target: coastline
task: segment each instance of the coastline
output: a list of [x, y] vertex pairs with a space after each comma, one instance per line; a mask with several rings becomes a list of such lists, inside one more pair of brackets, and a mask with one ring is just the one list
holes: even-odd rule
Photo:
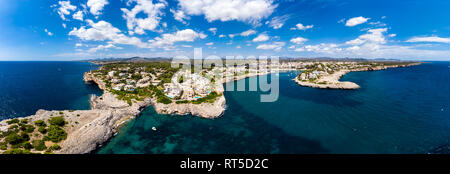
[[[33, 115], [21, 118], [33, 122], [37, 120], [48, 120], [59, 112], [64, 112], [65, 118], [69, 124], [63, 128], [68, 134], [67, 138], [60, 143], [61, 149], [53, 152], [59, 154], [82, 154], [89, 153], [95, 150], [115, 135], [122, 125], [140, 115], [143, 109], [152, 105], [156, 111], [161, 114], [184, 115], [190, 114], [210, 119], [220, 117], [224, 113], [226, 105], [226, 100], [223, 95], [218, 98], [212, 103], [192, 104], [175, 104], [177, 103], [166, 104], [158, 103], [155, 98], [147, 98], [142, 101], [137, 101], [130, 106], [127, 102], [120, 100], [113, 94], [107, 91], [104, 82], [94, 76], [90, 72], [86, 72], [83, 77], [85, 82], [96, 83], [99, 88], [103, 91], [103, 95], [98, 97], [93, 95], [90, 100], [91, 106], [91, 110], [75, 110], [53, 111], [39, 110]], [[252, 73], [232, 78], [225, 78], [221, 80], [221, 84], [232, 81], [241, 80], [250, 77], [269, 74], [273, 72], [265, 72], [263, 73]], [[8, 129], [7, 119], [0, 122], [0, 130], [3, 131]], [[330, 79], [335, 79], [339, 80], [341, 76], [350, 71], [344, 71], [335, 75]], [[279, 71], [297, 70], [295, 69], [281, 69]], [[223, 92], [223, 85], [220, 85], [219, 91]], [[353, 71], [367, 71], [367, 69], [359, 69]], [[0, 150], [0, 154], [5, 151]], [[333, 88], [336, 89], [345, 89], [343, 88]], [[388, 67], [378, 68], [385, 69]], [[345, 82], [338, 82], [340, 84]], [[330, 88], [328, 85], [326, 88]]]
[[298, 85], [308, 87], [324, 89], [339, 89], [350, 90], [359, 89], [360, 87], [359, 85], [353, 82], [345, 81], [339, 81], [342, 76], [350, 72], [367, 71], [371, 71], [384, 70], [389, 68], [393, 68], [404, 67], [420, 65], [422, 63], [420, 62], [418, 63], [412, 63], [405, 65], [392, 65], [386, 66], [368, 67], [353, 69], [350, 70], [346, 69], [341, 70], [332, 74], [324, 75], [326, 76], [321, 76], [316, 82], [304, 81], [300, 81], [297, 77], [293, 79]]
[[[226, 100], [223, 95], [218, 98], [212, 103], [192, 104], [178, 104], [174, 103], [168, 104], [158, 103], [155, 98], [147, 98], [142, 101], [135, 102], [131, 106], [125, 101], [117, 99], [115, 95], [107, 91], [103, 81], [95, 77], [90, 72], [85, 72], [83, 78], [86, 83], [95, 83], [103, 92], [103, 96], [97, 96], [93, 95], [90, 100], [91, 110], [55, 110], [49, 111], [40, 109], [33, 115], [20, 118], [27, 119], [31, 122], [39, 120], [47, 121], [55, 115], [59, 113], [63, 112], [66, 120], [69, 124], [63, 128], [67, 133], [67, 138], [60, 142], [61, 149], [53, 151], [56, 154], [85, 154], [94, 151], [116, 134], [122, 125], [140, 115], [143, 109], [152, 105], [156, 111], [161, 114], [180, 115], [186, 115], [190, 114], [204, 118], [211, 119], [219, 117], [224, 113], [226, 105]], [[232, 81], [241, 80], [250, 77], [269, 74], [270, 72], [262, 73], [247, 74], [234, 78], [222, 79], [221, 84]], [[9, 126], [7, 122], [13, 119], [9, 119], [0, 121], [0, 131], [7, 131]], [[220, 85], [218, 92], [224, 93], [223, 85]], [[6, 150], [0, 150], [1, 154]]]

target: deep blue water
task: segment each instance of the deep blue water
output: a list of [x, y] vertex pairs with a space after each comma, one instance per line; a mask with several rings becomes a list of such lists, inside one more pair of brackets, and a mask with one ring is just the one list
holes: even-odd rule
[[[226, 92], [227, 109], [222, 117], [213, 120], [190, 116], [174, 116], [157, 114], [152, 107], [145, 109], [141, 116], [131, 121], [121, 129], [118, 135], [98, 151], [98, 153], [115, 153], [119, 154], [138, 153], [248, 153], [385, 153], [427, 153], [438, 147], [448, 145], [450, 140], [450, 62], [433, 62], [417, 66], [369, 72], [353, 72], [346, 75], [341, 79], [355, 82], [362, 87], [357, 90], [327, 90], [302, 87], [290, 80], [296, 76], [295, 72], [283, 73], [279, 75], [280, 83], [280, 96], [278, 101], [270, 103], [259, 103], [261, 91], [255, 92]], [[157, 131], [152, 131], [152, 126], [157, 127]]]
[[83, 80], [83, 73], [93, 69], [99, 68], [98, 66], [85, 62], [0, 62], [0, 120], [16, 117], [32, 115], [39, 109], [57, 110], [70, 109], [90, 109], [89, 100], [90, 94], [101, 95], [102, 91], [96, 86], [92, 84], [86, 84]]

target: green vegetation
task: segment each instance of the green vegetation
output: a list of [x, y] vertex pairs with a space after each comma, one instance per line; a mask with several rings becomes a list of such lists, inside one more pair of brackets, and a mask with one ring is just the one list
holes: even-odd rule
[[28, 142], [24, 142], [22, 145], [24, 149], [29, 150], [33, 148], [33, 147], [31, 143], [27, 141]]
[[12, 124], [19, 123], [19, 119], [16, 118], [8, 121], [7, 120], [7, 124], [11, 125]]
[[7, 150], [7, 143], [5, 142], [0, 142], [0, 150]]
[[47, 131], [46, 127], [42, 126], [39, 126], [38, 131], [43, 134], [46, 134], [47, 132]]
[[53, 144], [49, 149], [53, 151], [54, 150], [59, 150], [62, 148], [57, 144]]
[[15, 133], [8, 135], [5, 139], [6, 142], [12, 145], [15, 145], [23, 142], [23, 141], [22, 137]]
[[46, 127], [47, 126], [45, 122], [46, 121], [40, 120], [38, 120], [34, 122], [36, 126], [42, 127], [40, 126]]
[[63, 117], [61, 116], [57, 117], [53, 117], [48, 120], [50, 124], [50, 125], [63, 126], [65, 125], [65, 121]]
[[181, 101], [176, 101], [176, 104], [186, 104], [191, 102], [187, 100], [179, 100]]
[[33, 140], [32, 142], [32, 146], [33, 146], [35, 150], [40, 151], [46, 150], [48, 148], [45, 146], [45, 142], [42, 140]]
[[194, 104], [200, 104], [206, 102], [213, 103], [216, 99], [218, 97], [222, 96], [222, 94], [218, 94], [218, 93], [214, 91], [212, 92], [206, 96], [202, 98], [200, 98], [194, 101], [191, 102]]
[[60, 127], [55, 125], [51, 125], [47, 131], [47, 136], [49, 140], [56, 143], [66, 139], [67, 137], [67, 133]]
[[[45, 141], [51, 141], [55, 143], [59, 142], [67, 138], [67, 134], [62, 127], [67, 124], [67, 123], [62, 116], [50, 118], [47, 123], [43, 120], [38, 120], [34, 122], [34, 125], [28, 124], [30, 120], [26, 119], [18, 120], [20, 119], [14, 119], [9, 121], [9, 125], [8, 131], [4, 132], [0, 132], [0, 138], [4, 138], [4, 142], [0, 142], [0, 150], [6, 150], [3, 154], [31, 154], [30, 150], [42, 151], [47, 150], [47, 151], [43, 153], [52, 153], [52, 151], [61, 149], [61, 147], [57, 144], [52, 145], [50, 148], [46, 148]], [[40, 133], [35, 133], [35, 125], [39, 128], [36, 130]], [[51, 125], [47, 128], [48, 123]], [[44, 137], [41, 140], [40, 137]]]
[[11, 149], [6, 151], [2, 154], [30, 154], [32, 153], [28, 150], [16, 149]]

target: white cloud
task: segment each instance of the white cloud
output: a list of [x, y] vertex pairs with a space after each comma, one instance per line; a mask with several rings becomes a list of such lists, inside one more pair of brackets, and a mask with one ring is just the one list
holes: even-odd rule
[[272, 18], [272, 20], [265, 23], [267, 24], [274, 29], [278, 29], [283, 27], [284, 23], [289, 19], [289, 15], [282, 15], [284, 16], [279, 16]]
[[114, 48], [115, 49], [123, 49], [122, 47], [118, 47], [110, 43], [106, 45], [99, 45], [96, 47], [89, 49], [88, 52], [92, 53], [96, 52], [100, 50], [106, 50]]
[[215, 44], [213, 42], [209, 42], [209, 43], [204, 44], [210, 46], [213, 45]]
[[[308, 45], [297, 48], [293, 47], [294, 51], [312, 55], [316, 57], [319, 56], [333, 57], [340, 58], [344, 57], [359, 58], [387, 58], [418, 59], [423, 60], [441, 58], [448, 59], [448, 55], [450, 55], [450, 51], [446, 50], [438, 50], [423, 48], [419, 45], [412, 46], [390, 45], [385, 45], [388, 43], [384, 34], [387, 32], [387, 28], [380, 28], [368, 30], [366, 34], [361, 35], [357, 38], [346, 42], [342, 44], [327, 43], [323, 43], [316, 45]], [[413, 42], [437, 40], [446, 42], [446, 40], [437, 39], [421, 38], [416, 37], [407, 41]]]
[[349, 27], [352, 27], [366, 22], [371, 18], [365, 18], [361, 16], [357, 17], [354, 17], [348, 20], [347, 20], [345, 25]]
[[54, 34], [46, 29], [43, 30], [50, 36], [54, 36], [52, 35]]
[[388, 25], [379, 21], [376, 22], [370, 22], [367, 24], [374, 25], [376, 27], [384, 27]]
[[409, 39], [405, 42], [429, 42], [446, 43], [450, 43], [450, 38], [444, 38], [436, 36], [431, 36], [429, 37], [414, 37], [410, 39]]
[[170, 9], [170, 12], [173, 13], [174, 19], [183, 23], [183, 24], [187, 24], [186, 20], [185, 22], [186, 18], [188, 21], [190, 18], [190, 17], [186, 15], [184, 11], [178, 10], [176, 10]]
[[308, 41], [308, 39], [301, 37], [295, 37], [297, 38], [293, 38], [289, 41], [296, 44], [302, 44], [307, 41]]
[[235, 47], [238, 49], [240, 49], [242, 47], [238, 45], [238, 46]]
[[85, 45], [81, 43], [77, 43], [76, 42], [75, 47], [81, 47]]
[[101, 15], [101, 11], [102, 11], [105, 5], [109, 4], [107, 0], [88, 0], [87, 5], [90, 9], [90, 12], [94, 15], [96, 16]]
[[82, 21], [83, 21], [83, 16], [84, 16], [82, 11], [77, 11], [79, 12], [74, 13], [72, 17], [74, 18], [72, 19], [76, 19]]
[[218, 38], [222, 38], [227, 36], [222, 34], [218, 36], [220, 37]]
[[217, 29], [218, 28], [209, 28], [208, 30], [211, 32], [215, 35], [216, 35]]
[[264, 18], [270, 16], [273, 12], [277, 5], [273, 4], [273, 0], [215, 0], [217, 1], [209, 0], [179, 0], [179, 4], [180, 10], [184, 11], [187, 15], [204, 15], [206, 19], [210, 22], [218, 20], [223, 21], [229, 21], [234, 20], [246, 22], [255, 24], [260, 22]]
[[240, 36], [246, 37], [251, 35], [256, 34], [256, 31], [251, 29], [246, 31], [245, 31], [241, 33], [240, 32]]
[[387, 28], [380, 28], [376, 29], [369, 29], [367, 34], [364, 34], [360, 36], [356, 39], [352, 40], [346, 42], [346, 44], [353, 45], [359, 45], [367, 43], [379, 44], [383, 44], [386, 43], [386, 40], [383, 34], [386, 32], [387, 32]]
[[[58, 3], [60, 7], [57, 10], [57, 12], [60, 16], [62, 20], [66, 20], [65, 15], [70, 15], [71, 12], [69, 11], [75, 11], [77, 7], [73, 5], [71, 5], [69, 0], [67, 1], [59, 1]], [[53, 7], [55, 7], [54, 5]]]
[[186, 30], [182, 30], [175, 32], [177, 33], [169, 34], [164, 34], [160, 37], [156, 37], [155, 39], [151, 40], [149, 40], [150, 46], [152, 48], [163, 48], [167, 50], [172, 49], [175, 42], [192, 42], [196, 39], [203, 39], [207, 37], [205, 34], [196, 32], [194, 30], [190, 29], [184, 29]]
[[331, 54], [333, 53], [342, 51], [342, 48], [339, 48], [337, 44], [330, 44], [320, 43], [322, 44], [314, 45], [307, 45], [303, 47], [295, 48], [295, 50], [293, 51], [300, 52], [305, 52], [303, 51], [310, 52], [323, 53], [327, 53]]
[[397, 35], [395, 34], [390, 34], [387, 36], [391, 37], [395, 37]]
[[270, 44], [262, 44], [257, 46], [256, 49], [269, 50], [271, 50], [280, 51], [281, 49], [285, 44], [285, 42], [274, 42]]
[[310, 29], [314, 27], [314, 25], [310, 25], [304, 26], [303, 24], [299, 23], [294, 27], [290, 29], [293, 30], [305, 30]]
[[[136, 33], [139, 34], [144, 34], [146, 29], [147, 30], [154, 31], [159, 24], [159, 23], [161, 19], [160, 15], [163, 15], [162, 11], [166, 6], [165, 2], [161, 2], [153, 4], [152, 0], [130, 0], [127, 2], [136, 2], [136, 5], [130, 10], [129, 10], [125, 8], [120, 9], [124, 12], [123, 16], [127, 21], [127, 25], [130, 34]], [[136, 18], [137, 13], [138, 14], [142, 12], [147, 15], [147, 18]], [[131, 3], [126, 3], [129, 4]]]
[[261, 42], [269, 40], [269, 36], [265, 34], [261, 34], [259, 35], [251, 41], [255, 42]]
[[74, 28], [70, 33], [69, 31], [69, 35], [73, 36], [77, 36], [79, 38], [83, 40], [90, 41], [103, 41], [107, 40], [110, 41], [115, 44], [119, 44], [132, 45], [142, 48], [146, 48], [150, 46], [146, 43], [143, 43], [139, 38], [135, 37], [129, 37], [125, 35], [118, 29], [114, 27], [109, 23], [104, 21], [100, 21], [96, 23], [90, 20], [86, 20], [91, 28], [85, 29], [87, 28], [83, 26], [79, 28], [80, 29]]
[[63, 28], [66, 28], [66, 24], [64, 23], [62, 24]]

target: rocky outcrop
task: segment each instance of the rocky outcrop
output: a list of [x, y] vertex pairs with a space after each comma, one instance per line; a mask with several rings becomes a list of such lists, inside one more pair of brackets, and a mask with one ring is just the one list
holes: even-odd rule
[[199, 116], [205, 118], [215, 118], [219, 117], [224, 113], [226, 101], [224, 96], [222, 95], [212, 103], [208, 103], [194, 104], [191, 103], [187, 104], [178, 104], [174, 103], [168, 104], [157, 103], [156, 101], [153, 101], [153, 106], [156, 111], [161, 114], [168, 114], [185, 115], [190, 114]]
[[346, 71], [342, 70], [334, 73], [327, 76], [324, 76], [318, 79], [318, 80], [314, 82], [305, 81], [301, 81], [297, 78], [293, 79], [298, 84], [302, 86], [317, 88], [328, 89], [357, 89], [361, 87], [355, 83], [351, 82], [343, 82], [339, 81], [340, 77], [344, 75], [350, 71]]
[[381, 66], [371, 67], [364, 67], [348, 70], [347, 69], [338, 71], [332, 74], [325, 75], [320, 77], [320, 78], [312, 82], [308, 81], [302, 81], [297, 78], [293, 79], [296, 83], [302, 86], [315, 88], [328, 89], [350, 89], [348, 90], [357, 89], [361, 87], [357, 84], [353, 82], [342, 82], [338, 80], [344, 75], [349, 72], [358, 71], [367, 71], [384, 70], [390, 68], [404, 67], [411, 66], [419, 65], [420, 63], [419, 61], [418, 63], [414, 63], [398, 65]]

